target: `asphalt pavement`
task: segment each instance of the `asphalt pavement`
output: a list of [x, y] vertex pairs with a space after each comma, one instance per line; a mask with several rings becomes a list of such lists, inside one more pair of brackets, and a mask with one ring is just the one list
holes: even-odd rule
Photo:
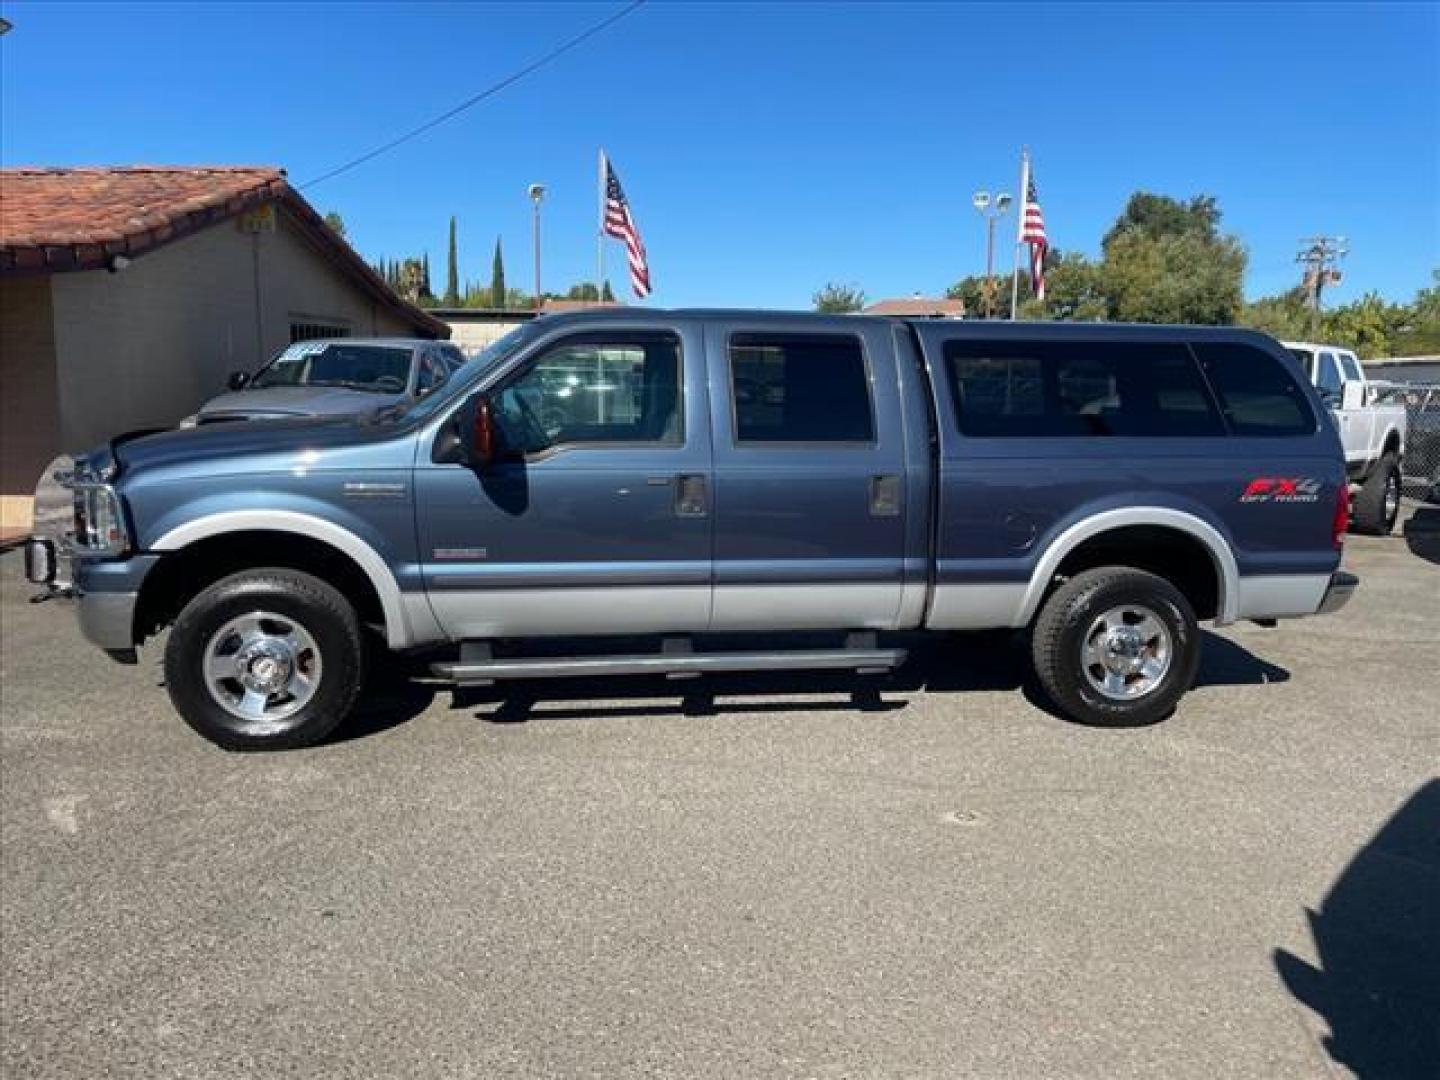
[[60, 604], [29, 605], [16, 553], [0, 559], [0, 1070], [5, 1077], [1098, 1077], [1440, 1076], [1440, 510], [1423, 511], [1390, 539], [1350, 538], [1345, 563], [1363, 578], [1356, 600], [1339, 616], [1209, 633], [1197, 687], [1168, 722], [1138, 731], [1089, 730], [1059, 720], [1040, 706], [1019, 657], [994, 637], [929, 642], [895, 678], [816, 676], [512, 685], [460, 695], [394, 684], [377, 688], [346, 736], [314, 751], [229, 755], [199, 740], [169, 710], [153, 648], [127, 669], [85, 646]]

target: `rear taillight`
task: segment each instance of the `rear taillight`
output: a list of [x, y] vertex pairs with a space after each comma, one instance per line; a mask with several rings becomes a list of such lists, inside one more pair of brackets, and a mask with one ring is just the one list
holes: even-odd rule
[[1332, 526], [1332, 536], [1333, 546], [1338, 550], [1343, 547], [1344, 540], [1350, 524], [1351, 504], [1350, 493], [1348, 484], [1342, 480], [1338, 486], [1336, 502]]

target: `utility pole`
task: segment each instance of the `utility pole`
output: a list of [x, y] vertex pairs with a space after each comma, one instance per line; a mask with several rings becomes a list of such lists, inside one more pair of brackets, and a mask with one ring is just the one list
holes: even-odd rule
[[1304, 268], [1302, 282], [1310, 315], [1310, 333], [1313, 338], [1319, 333], [1323, 291], [1326, 286], [1339, 284], [1342, 277], [1338, 264], [1348, 253], [1347, 239], [1342, 236], [1317, 235], [1299, 240], [1300, 248], [1295, 260]]

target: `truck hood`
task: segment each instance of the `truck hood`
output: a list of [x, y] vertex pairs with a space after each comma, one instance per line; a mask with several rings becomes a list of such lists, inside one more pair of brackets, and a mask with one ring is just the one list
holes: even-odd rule
[[340, 451], [367, 447], [399, 437], [403, 433], [393, 425], [366, 422], [352, 417], [316, 418], [275, 419], [261, 423], [227, 423], [119, 437], [110, 446], [123, 478], [129, 474], [172, 466], [215, 474], [250, 472], [314, 463], [318, 454], [333, 461]]
[[404, 394], [379, 393], [336, 387], [281, 386], [225, 393], [208, 401], [197, 414], [203, 420], [213, 420], [222, 416], [234, 419], [259, 419], [289, 416], [317, 416], [350, 415], [367, 412], [400, 400]]

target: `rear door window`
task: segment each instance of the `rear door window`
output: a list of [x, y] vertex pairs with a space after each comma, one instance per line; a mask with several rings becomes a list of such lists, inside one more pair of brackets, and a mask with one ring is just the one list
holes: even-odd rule
[[774, 334], [738, 333], [729, 338], [731, 388], [736, 439], [741, 443], [872, 443], [876, 436], [868, 372], [860, 338], [846, 334]]
[[[1316, 420], [1308, 397], [1277, 358], [1259, 347], [1237, 342], [1208, 342], [1195, 344], [1195, 349], [1233, 433], [1244, 436], [1293, 436], [1311, 434], [1316, 430]], [[1320, 356], [1322, 368], [1329, 353]]]
[[1223, 423], [1190, 350], [1182, 343], [1085, 341], [1012, 342], [948, 341], [943, 352], [960, 431], [970, 437], [1184, 437], [1224, 435]]

